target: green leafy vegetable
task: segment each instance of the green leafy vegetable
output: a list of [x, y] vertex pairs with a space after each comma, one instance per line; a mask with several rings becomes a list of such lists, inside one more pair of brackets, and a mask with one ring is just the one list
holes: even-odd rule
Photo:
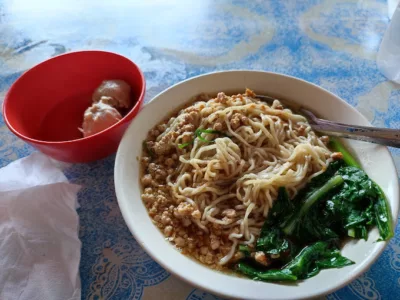
[[208, 129], [197, 129], [195, 132], [195, 136], [201, 140], [202, 141], [207, 143], [214, 142], [214, 140], [208, 140], [202, 137], [203, 132], [204, 133], [209, 134], [213, 134], [224, 135], [224, 133], [220, 131], [216, 130]]
[[295, 208], [295, 207], [293, 203], [290, 199], [286, 189], [285, 187], [280, 187], [278, 190], [278, 195], [273, 207], [272, 206], [269, 219], [268, 217], [264, 226], [271, 224], [276, 223], [277, 220], [282, 221], [282, 217], [284, 219], [287, 214], [292, 214]]
[[329, 145], [328, 145], [333, 151], [340, 152], [342, 153], [344, 162], [349, 166], [358, 167], [356, 168], [361, 168], [360, 164], [354, 159], [348, 150], [342, 145], [338, 139], [331, 137], [330, 140]]
[[[296, 222], [295, 226], [292, 233], [297, 239], [302, 241], [305, 243], [311, 243], [320, 240], [326, 240], [338, 238], [338, 234], [333, 229], [337, 222], [337, 216], [329, 212], [331, 208], [329, 204], [321, 199], [317, 205], [312, 206], [306, 214], [306, 216]], [[296, 210], [299, 211], [305, 200], [327, 183], [345, 163], [341, 160], [330, 163], [326, 171], [323, 173], [311, 179], [311, 180], [298, 194], [292, 202], [296, 203]], [[328, 192], [326, 196], [330, 195], [332, 192]], [[285, 227], [285, 221], [282, 226]], [[327, 209], [323, 209], [325, 205]]]
[[239, 245], [239, 251], [243, 253], [245, 257], [250, 257], [251, 253], [250, 248], [248, 246], [244, 245]]
[[330, 247], [329, 243], [325, 242], [318, 242], [314, 244], [304, 247], [297, 256], [280, 270], [272, 269], [261, 271], [258, 269], [253, 267], [248, 263], [242, 262], [237, 265], [237, 270], [242, 273], [256, 280], [271, 281], [295, 281], [299, 279], [304, 279], [312, 277], [319, 273], [320, 270], [330, 268], [339, 268], [353, 264], [355, 263], [342, 256], [337, 248], [333, 247]]
[[343, 184], [343, 179], [340, 175], [336, 175], [328, 180], [324, 185], [319, 188], [316, 188], [303, 202], [299, 209], [293, 215], [287, 224], [283, 229], [283, 232], [287, 235], [291, 235], [303, 217], [317, 201], [321, 199], [334, 189]]
[[273, 226], [270, 230], [261, 237], [258, 238], [257, 243], [257, 250], [261, 250], [265, 252], [265, 253], [277, 255], [290, 249], [290, 245], [288, 239], [284, 238], [284, 236], [280, 228], [274, 227]]
[[345, 199], [350, 202], [357, 202], [362, 201], [367, 198], [373, 198], [377, 196], [377, 193], [374, 187], [374, 183], [369, 178], [367, 174], [362, 170], [358, 168], [349, 166], [347, 167], [343, 167], [338, 170], [338, 174], [342, 176], [345, 182], [343, 189], [336, 195]]
[[[393, 229], [390, 211], [386, 198], [380, 187], [373, 182], [364, 171], [356, 167], [350, 166], [345, 166], [339, 161], [330, 164], [330, 168], [324, 173], [314, 178], [305, 190], [293, 201], [302, 204], [296, 208], [296, 212], [284, 226], [283, 230], [286, 235], [294, 235], [299, 239], [304, 241], [327, 240], [333, 238], [337, 238], [344, 233], [350, 237], [367, 239], [368, 235], [368, 227], [377, 224], [381, 237], [385, 240], [390, 239], [393, 235]], [[335, 170], [335, 175], [321, 186], [321, 185]], [[318, 201], [324, 203], [318, 207], [311, 207]], [[338, 190], [333, 184], [335, 177], [338, 181], [336, 186], [341, 186]], [[342, 177], [342, 181], [337, 177]], [[340, 180], [345, 183], [340, 184]]]
[[367, 240], [368, 234], [367, 230], [365, 226], [358, 226], [350, 228], [347, 232], [347, 235], [353, 238], [357, 239], [361, 239]]
[[341, 255], [338, 249], [334, 248], [330, 248], [328, 242], [318, 242], [314, 244], [306, 247], [288, 264], [283, 268], [290, 270], [291, 273], [295, 275], [300, 279], [304, 279], [309, 278], [318, 274], [321, 269], [330, 268], [338, 268], [353, 264], [355, 263]]
[[339, 250], [334, 250], [329, 258], [327, 258], [320, 260], [316, 261], [316, 266], [320, 269], [339, 268], [350, 265], [354, 264], [354, 262], [345, 257], [341, 255]]
[[331, 162], [326, 170], [321, 174], [311, 179], [309, 183], [302, 189], [300, 190], [295, 198], [292, 202], [296, 203], [297, 206], [296, 209], [299, 209], [299, 205], [300, 207], [305, 199], [309, 197], [317, 190], [323, 186], [327, 181], [333, 177], [342, 166], [344, 166], [344, 162], [343, 160], [339, 160], [337, 161]]
[[266, 281], [296, 281], [298, 278], [289, 271], [287, 270], [273, 270], [261, 271], [253, 267], [249, 264], [244, 262], [240, 262], [239, 264], [238, 262], [236, 269], [241, 273], [255, 280]]
[[336, 219], [331, 219], [331, 216], [319, 208], [320, 205], [316, 205], [312, 207], [305, 217], [302, 218], [301, 222], [298, 223], [295, 229], [292, 234], [295, 238], [303, 243], [311, 243], [317, 241], [325, 241], [339, 238], [339, 235], [336, 231]]
[[[222, 132], [217, 130], [207, 129], [196, 129], [194, 133], [195, 137], [202, 141], [206, 143], [211, 143], [215, 141], [215, 139], [213, 140], [208, 140], [202, 137], [203, 132], [204, 133], [209, 134], [219, 134], [217, 135], [227, 136]], [[181, 150], [190, 145], [194, 142], [194, 139], [189, 142], [177, 145]]]
[[290, 252], [291, 245], [290, 241], [286, 238], [284, 238], [284, 235], [280, 227], [278, 226], [279, 222], [283, 222], [287, 216], [289, 216], [293, 213], [294, 207], [293, 202], [290, 200], [285, 187], [281, 187], [278, 191], [278, 196], [270, 212], [269, 216], [266, 220], [261, 230], [256, 246], [257, 250], [263, 251], [268, 254], [277, 255], [286, 252]]
[[178, 148], [183, 149], [193, 143], [193, 141], [185, 143], [181, 144], [178, 144]]
[[328, 205], [325, 210], [332, 218], [336, 219], [343, 232], [347, 231], [347, 235], [354, 238], [360, 238], [367, 239], [368, 235], [368, 228], [372, 225], [377, 225], [382, 239], [387, 240], [393, 237], [393, 224], [390, 211], [386, 197], [378, 185], [372, 181], [364, 171], [355, 167], [350, 166], [346, 166], [339, 169], [337, 173], [342, 176], [344, 183], [340, 190], [327, 201]]
[[380, 234], [382, 240], [387, 240], [391, 239], [394, 235], [394, 231], [393, 224], [390, 207], [388, 202], [384, 193], [378, 185], [374, 183], [374, 187], [377, 193], [377, 200], [374, 205], [374, 208], [376, 224], [379, 230]]

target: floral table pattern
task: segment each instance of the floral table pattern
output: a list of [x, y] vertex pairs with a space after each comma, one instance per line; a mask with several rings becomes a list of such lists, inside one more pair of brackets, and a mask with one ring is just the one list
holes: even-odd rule
[[[400, 86], [387, 81], [377, 69], [375, 59], [382, 36], [389, 23], [386, 0], [350, 0], [252, 1], [236, 0], [206, 1], [154, 0], [150, 1], [44, 0], [31, 1], [15, 0], [0, 0], [0, 103], [11, 84], [25, 71], [42, 60], [65, 52], [84, 49], [100, 49], [121, 53], [136, 62], [143, 69], [147, 82], [146, 101], [173, 84], [195, 75], [218, 70], [243, 69], [265, 70], [289, 74], [315, 83], [340, 96], [363, 113], [374, 125], [400, 128]], [[152, 260], [133, 239], [121, 216], [115, 196], [113, 181], [114, 155], [102, 160], [88, 164], [63, 165], [65, 173], [70, 181], [84, 186], [79, 196], [80, 237], [82, 241], [80, 272], [82, 283], [82, 299], [162, 299], [166, 299], [215, 300], [220, 298], [194, 288], [174, 277]], [[326, 299], [394, 299], [400, 296], [400, 228], [397, 234], [383, 254], [368, 272], [344, 288], [326, 297]], [[12, 135], [0, 117], [0, 167], [31, 153], [35, 150]], [[400, 167], [400, 150], [391, 149], [398, 168]]]

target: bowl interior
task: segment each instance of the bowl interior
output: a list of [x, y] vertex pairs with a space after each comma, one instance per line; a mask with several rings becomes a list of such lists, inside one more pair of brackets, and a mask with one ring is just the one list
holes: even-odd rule
[[138, 67], [127, 58], [114, 53], [99, 51], [82, 51], [64, 54], [48, 60], [34, 67], [22, 75], [14, 84], [9, 91], [5, 99], [4, 106], [5, 115], [9, 124], [19, 135], [32, 139], [44, 141], [68, 141], [81, 138], [81, 134], [77, 128], [82, 126], [83, 113], [91, 104], [91, 97], [94, 90], [105, 79], [123, 79], [132, 86], [132, 99], [136, 102], [139, 98], [143, 88], [144, 82]]
[[[203, 92], [212, 93], [249, 88], [257, 92], [284, 98], [304, 105], [311, 108], [320, 115], [331, 120], [368, 126], [367, 120], [353, 108], [334, 95], [314, 85], [292, 77], [272, 73], [249, 71], [231, 71], [209, 74], [193, 78], [172, 87], [159, 95], [143, 109], [127, 130], [118, 150], [115, 167], [115, 182], [118, 201], [125, 221], [138, 242], [160, 264], [181, 278], [201, 288], [226, 297], [246, 299], [299, 299], [322, 295], [333, 291], [347, 284], [365, 271], [379, 255], [387, 243], [383, 242], [375, 243], [379, 235], [376, 229], [371, 230], [368, 241], [356, 241], [346, 243], [342, 250], [342, 254], [357, 262], [354, 265], [340, 269], [324, 270], [317, 276], [293, 285], [278, 284], [258, 282], [213, 271], [182, 255], [167, 242], [157, 228], [153, 225], [141, 200], [139, 178], [139, 164], [137, 157], [141, 155], [141, 142], [152, 127], [167, 116], [170, 111], [188, 101], [191, 97]], [[398, 187], [397, 174], [390, 154], [386, 147], [352, 141], [346, 143], [357, 156], [368, 174], [382, 187], [389, 200], [393, 215], [393, 220], [397, 220], [399, 194]]]

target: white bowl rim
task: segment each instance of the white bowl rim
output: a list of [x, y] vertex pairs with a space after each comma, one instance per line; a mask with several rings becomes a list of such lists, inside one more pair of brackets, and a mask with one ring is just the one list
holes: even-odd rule
[[[229, 291], [221, 291], [217, 288], [205, 284], [204, 280], [200, 283], [196, 280], [189, 278], [175, 270], [172, 262], [162, 260], [162, 255], [159, 255], [159, 251], [147, 247], [134, 221], [130, 217], [127, 208], [128, 199], [125, 199], [122, 195], [122, 190], [120, 172], [118, 172], [118, 166], [123, 163], [121, 156], [123, 142], [130, 133], [131, 129], [135, 126], [135, 118], [129, 126], [123, 137], [117, 152], [114, 171], [116, 196], [123, 217], [129, 229], [136, 240], [155, 261], [170, 272], [181, 279], [196, 287], [222, 297], [227, 297], [237, 299], [243, 298], [243, 292], [240, 296], [232, 289]], [[177, 83], [159, 93], [146, 104], [142, 108], [138, 115], [144, 110], [156, 105], [157, 101], [167, 92], [180, 86], [190, 81], [205, 77], [223, 73], [260, 73], [284, 77], [291, 79], [320, 90], [330, 95], [343, 104], [353, 115], [357, 115], [365, 124], [371, 125], [369, 121], [356, 109], [338, 96], [317, 85], [302, 79], [292, 76], [284, 74], [259, 70], [250, 70], [243, 69], [239, 70], [220, 71], [207, 73], [192, 77]], [[297, 295], [290, 299], [307, 299], [329, 294], [347, 285], [368, 270], [371, 265], [377, 260], [390, 241], [379, 242], [379, 243], [371, 253], [361, 262], [357, 264], [357, 268], [351, 275], [341, 280], [340, 284], [314, 292], [310, 290], [307, 295]], [[396, 183], [393, 187], [393, 194], [397, 197], [396, 201], [390, 202], [393, 219], [393, 225], [395, 230], [397, 223], [397, 218], [393, 217], [398, 215], [399, 207], [399, 183], [396, 179]], [[390, 159], [391, 164], [396, 172], [396, 166], [388, 148], [381, 146]], [[264, 298], [267, 299], [289, 299], [288, 297], [283, 298], [274, 296], [274, 298]], [[265, 299], [259, 297], [251, 298], [252, 299]], [[172, 246], [165, 241], [166, 246]], [[219, 273], [208, 268], [211, 272]], [[196, 263], [200, 266], [203, 267], [200, 263]], [[223, 276], [231, 276], [225, 274]], [[179, 254], [183, 257], [186, 256]]]

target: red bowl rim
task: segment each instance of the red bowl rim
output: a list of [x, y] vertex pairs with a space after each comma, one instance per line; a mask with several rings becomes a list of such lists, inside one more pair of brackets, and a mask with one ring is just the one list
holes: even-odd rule
[[[144, 75], [140, 68], [133, 61], [126, 57], [117, 53], [108, 51], [98, 50], [83, 50], [79, 51], [74, 51], [66, 53], [61, 54], [50, 58], [34, 66], [25, 72], [13, 83], [8, 91], [5, 96], [3, 103], [3, 116], [6, 124], [11, 131], [16, 135], [22, 139], [32, 143], [44, 145], [65, 144], [74, 143], [82, 141], [85, 141], [96, 138], [96, 137], [109, 131], [116, 127], [121, 123], [122, 123], [138, 109], [144, 101], [144, 96], [146, 88], [146, 83]], [[52, 62], [60, 57], [65, 56], [72, 55], [85, 52], [92, 53], [104, 53], [114, 55], [126, 59], [131, 62], [136, 69], [140, 76], [142, 83], [140, 94], [135, 104], [127, 114], [120, 120], [116, 123], [100, 132], [97, 133], [90, 136], [72, 140], [64, 141], [45, 141], [31, 138], [24, 135], [18, 132], [10, 123], [7, 117], [7, 102], [9, 101], [10, 95], [15, 88], [16, 84], [20, 81], [36, 68], [40, 65]]]

